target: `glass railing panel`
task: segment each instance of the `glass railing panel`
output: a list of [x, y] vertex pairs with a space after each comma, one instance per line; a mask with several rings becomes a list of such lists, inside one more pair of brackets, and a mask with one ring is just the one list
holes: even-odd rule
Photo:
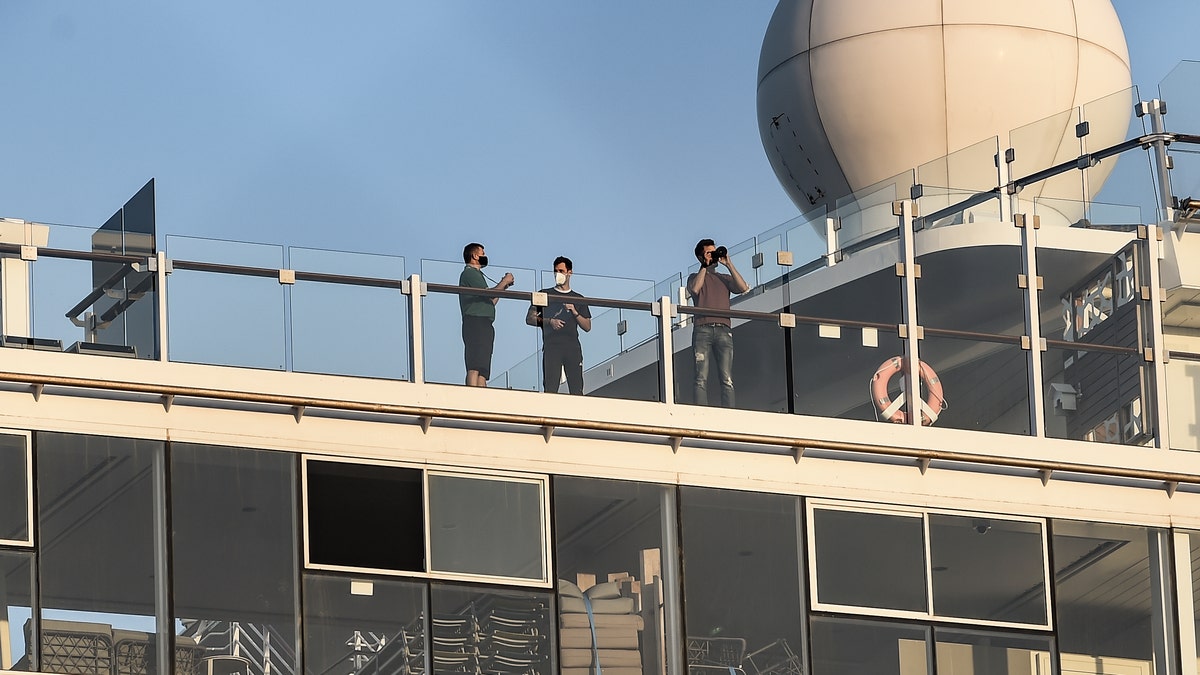
[[237, 266], [262, 270], [277, 270], [283, 267], [284, 251], [280, 246], [174, 236], [167, 236], [166, 250], [174, 265], [174, 270], [168, 277], [168, 357], [173, 361], [284, 370], [287, 366], [285, 327], [285, 287], [279, 283], [278, 276], [256, 276], [249, 268], [239, 273], [231, 271], [189, 269], [187, 262]]
[[158, 357], [157, 278], [147, 265], [148, 250], [136, 245], [127, 247], [120, 234], [97, 233], [95, 229], [59, 225], [49, 226], [35, 225], [31, 243], [40, 249], [38, 259], [28, 264], [30, 284], [30, 325], [28, 330], [10, 319], [10, 334], [58, 341], [63, 349], [85, 353], [146, 358]]
[[1050, 177], [1030, 183], [1027, 179], [1042, 171], [1063, 163], [1076, 161], [1082, 153], [1080, 139], [1076, 136], [1080, 110], [1073, 108], [1011, 131], [1009, 137], [1010, 146], [1014, 154], [1014, 161], [1009, 165], [1010, 179], [1021, 184], [1015, 209], [1017, 213], [1032, 213], [1034, 199], [1051, 199], [1061, 206], [1070, 205], [1076, 207], [1065, 212], [1052, 211], [1047, 208], [1042, 215], [1042, 227], [1072, 225], [1084, 217], [1082, 206], [1086, 201], [1083, 173], [1079, 168], [1070, 168]]
[[838, 235], [839, 250], [848, 251], [878, 236], [897, 228], [898, 220], [893, 211], [893, 202], [911, 198], [911, 190], [914, 183], [914, 171], [910, 170], [855, 192], [838, 200], [833, 215], [839, 224]]
[[780, 324], [777, 307], [772, 311], [761, 311], [779, 304], [760, 295], [753, 304], [756, 310], [738, 310], [735, 317], [720, 317], [698, 313], [691, 314], [687, 327], [674, 333], [677, 346], [674, 363], [676, 401], [680, 403], [776, 412], [789, 412], [786, 357], [788, 333]]
[[[653, 290], [647, 290], [621, 303], [620, 307], [606, 307], [600, 304], [594, 305], [591, 309], [605, 318], [603, 325], [593, 325], [592, 333], [599, 331], [610, 331], [618, 337], [619, 352], [605, 357], [605, 350], [598, 349], [592, 354], [588, 345], [584, 344], [584, 392], [589, 396], [651, 401], [661, 401], [661, 342], [658, 329], [658, 318], [652, 312], [651, 303], [656, 301]], [[607, 337], [602, 344], [610, 344]]]
[[1067, 347], [1060, 342], [1051, 344], [1043, 355], [1046, 437], [1130, 445], [1145, 445], [1153, 442], [1153, 435], [1144, 413], [1148, 393], [1145, 389], [1144, 360], [1137, 350], [1100, 349], [1083, 344]]
[[930, 370], [922, 372], [921, 387], [924, 403], [922, 410], [931, 409], [938, 418], [932, 423], [939, 427], [1027, 435], [1031, 433], [1029, 397], [1028, 358], [1017, 336], [1006, 339], [927, 328], [924, 339], [919, 342], [920, 359]]
[[[549, 305], [542, 310], [542, 326], [531, 329], [539, 336], [541, 347], [535, 363], [541, 382], [538, 389], [566, 393], [572, 390], [571, 380], [581, 376], [579, 371], [567, 372], [564, 359], [578, 351], [582, 356], [583, 371], [588, 371], [598, 364], [607, 363], [642, 340], [631, 335], [648, 322], [635, 311], [626, 319], [621, 308], [594, 302], [637, 300], [648, 304], [652, 299], [655, 283], [646, 280], [573, 273], [570, 280], [570, 291], [583, 296], [572, 303], [556, 298], [554, 272], [541, 271], [539, 289], [548, 293]], [[571, 323], [555, 324], [554, 319], [570, 315], [568, 305], [591, 321], [587, 331], [576, 320], [568, 319]], [[552, 370], [557, 365], [557, 375], [550, 373], [549, 387], [542, 360], [545, 356]], [[564, 339], [555, 330], [569, 330], [575, 339]], [[579, 393], [583, 379], [575, 379], [574, 392]], [[650, 316], [647, 311], [640, 315]]]
[[841, 262], [853, 280], [833, 288], [801, 295], [793, 288], [789, 310], [797, 315], [790, 339], [793, 389], [793, 411], [800, 414], [867, 420], [878, 420], [878, 411], [872, 400], [869, 384], [877, 370], [893, 358], [904, 356], [904, 344], [898, 335], [898, 326], [903, 320], [901, 304], [901, 278], [896, 276], [898, 245], [893, 239], [875, 248], [847, 258]]
[[919, 166], [916, 171], [916, 182], [922, 185], [947, 186], [966, 192], [985, 192], [996, 188], [999, 183], [999, 175], [996, 162], [999, 151], [999, 137], [992, 137]]
[[[297, 272], [297, 280], [291, 290], [291, 311], [290, 315], [292, 366], [293, 371], [359, 376], [402, 380], [410, 377], [408, 299], [400, 291], [401, 281], [406, 277], [403, 257], [293, 247], [288, 249], [288, 266]], [[305, 273], [360, 278], [358, 283], [305, 279]]]
[[1173, 163], [1173, 168], [1170, 173], [1171, 188], [1174, 196], [1181, 200], [1200, 200], [1200, 145], [1192, 145], [1176, 143], [1169, 147], [1169, 153]]
[[[757, 270], [754, 266], [754, 257], [757, 252], [756, 239], [752, 237], [736, 244], [728, 245], [729, 260], [751, 287], [757, 286]], [[718, 241], [718, 246], [722, 245]]]
[[[1140, 301], [1139, 249], [1130, 236], [1111, 232], [1110, 254], [1039, 247], [1036, 260], [1043, 284], [1040, 296], [1042, 336], [1048, 345], [1043, 355], [1043, 381], [1045, 397], [1047, 436], [1143, 445], [1154, 431], [1143, 423], [1141, 413], [1146, 397], [1140, 337], [1145, 334], [1142, 317], [1148, 314]], [[1102, 422], [1108, 431], [1102, 433], [1096, 430]]]
[[791, 272], [793, 276], [801, 275], [810, 271], [824, 267], [828, 250], [827, 237], [827, 211], [822, 208], [804, 214], [786, 222], [780, 226], [783, 230], [783, 246], [792, 256], [792, 266], [780, 269], [781, 274]]
[[1017, 286], [1023, 258], [1017, 231], [1009, 224], [994, 222], [979, 232], [993, 243], [985, 246], [956, 246], [945, 244], [918, 257], [920, 276], [917, 280], [918, 319], [926, 334], [919, 345], [920, 359], [939, 376], [945, 410], [935, 424], [945, 427], [1025, 434], [1029, 433], [1029, 380], [1026, 353], [1020, 349], [1020, 336], [1026, 334], [1024, 292]]
[[1167, 406], [1171, 448], [1182, 450], [1200, 451], [1200, 340], [1191, 337], [1169, 336], [1168, 343], [1176, 342], [1190, 350], [1185, 352], [1172, 348], [1169, 361], [1166, 366], [1167, 386]]
[[[460, 293], [432, 288], [436, 285], [457, 287], [464, 265], [460, 262], [421, 260], [421, 279], [431, 285], [429, 293], [423, 300], [423, 335], [426, 382], [458, 384], [465, 382], [466, 371], [464, 356]], [[524, 293], [524, 298], [500, 298], [495, 304], [494, 337], [490, 369], [486, 376], [489, 386], [520, 388], [532, 391], [537, 389], [537, 379], [529, 377], [529, 357], [538, 352], [538, 334], [525, 323], [532, 292], [537, 290], [538, 279], [534, 270], [493, 265], [483, 270], [489, 286], [493, 287], [507, 273], [512, 273], [515, 281], [509, 292]], [[517, 367], [518, 374], [504, 374]]]
[[933, 185], [922, 185], [922, 195], [917, 202], [918, 216], [913, 223], [918, 230], [945, 226], [980, 223], [995, 223], [1001, 219], [1001, 196], [995, 193], [991, 194], [956, 188]]
[[1142, 223], [1143, 212], [1140, 206], [1133, 204], [1102, 203], [1098, 202], [1078, 203], [1066, 200], [1047, 198], [1040, 198], [1033, 201], [1033, 214], [1042, 215], [1048, 218], [1055, 218], [1064, 213], [1082, 213], [1080, 220], [1072, 224], [1071, 227], [1120, 231], [1126, 232], [1133, 231]]
[[[1105, 204], [1137, 206], [1141, 214], [1135, 223], [1156, 222], [1158, 206], [1156, 183], [1151, 150], [1138, 147], [1127, 151], [1119, 155], [1105, 158], [1085, 170], [1085, 176], [1089, 205], [1085, 216], [1090, 223], [1103, 223], [1114, 215], [1126, 220], [1133, 214], [1128, 209], [1122, 214], [1114, 214]], [[1088, 153], [1095, 153], [1146, 133], [1148, 118], [1135, 116], [1134, 109], [1140, 98], [1136, 86], [1085, 104], [1081, 109], [1082, 120], [1087, 123], [1088, 132], [1082, 139], [1083, 146]]]
[[1168, 113], [1166, 123], [1169, 131], [1185, 133], [1200, 133], [1200, 92], [1195, 85], [1200, 79], [1200, 61], [1185, 60], [1176, 65], [1158, 85], [1158, 97], [1168, 104]]

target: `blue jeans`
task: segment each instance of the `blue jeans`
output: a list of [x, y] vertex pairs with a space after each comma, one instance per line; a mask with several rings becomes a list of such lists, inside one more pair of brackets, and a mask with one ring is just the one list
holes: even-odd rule
[[692, 340], [695, 363], [694, 403], [698, 405], [708, 405], [707, 383], [711, 363], [715, 362], [721, 389], [721, 405], [730, 408], [735, 407], [734, 387], [732, 377], [733, 355], [732, 327], [721, 324], [699, 324], [694, 327]]

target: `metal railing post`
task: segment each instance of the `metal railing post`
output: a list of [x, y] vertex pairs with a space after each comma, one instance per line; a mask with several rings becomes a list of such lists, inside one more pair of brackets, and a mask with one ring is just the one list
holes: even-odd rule
[[1027, 352], [1027, 384], [1030, 408], [1029, 415], [1031, 434], [1035, 437], [1045, 437], [1044, 390], [1042, 384], [1044, 341], [1041, 335], [1039, 286], [1040, 282], [1037, 266], [1037, 231], [1040, 226], [1040, 218], [1016, 212], [1013, 217], [1014, 226], [1020, 230], [1022, 253], [1022, 275], [1026, 281], [1024, 302], [1026, 334], [1022, 340], [1022, 346]]
[[[1166, 142], [1162, 137], [1166, 132], [1165, 120], [1166, 108], [1165, 102], [1158, 99], [1153, 99], [1148, 102], [1140, 102], [1136, 108], [1136, 114], [1140, 117], [1149, 114], [1151, 123], [1151, 133], [1159, 137], [1151, 143], [1153, 151], [1156, 179], [1158, 184], [1159, 198], [1159, 207], [1158, 220], [1170, 222], [1174, 220], [1174, 210], [1173, 197], [1169, 171], [1170, 161], [1166, 148]], [[1183, 224], [1175, 224], [1176, 229], [1181, 229]]]
[[904, 395], [907, 405], [910, 425], [922, 426], [922, 400], [920, 388], [919, 341], [923, 336], [919, 322], [916, 295], [916, 281], [918, 277], [915, 259], [915, 235], [913, 217], [914, 204], [910, 199], [893, 202], [893, 214], [898, 217], [898, 225], [900, 236], [900, 253], [902, 269], [902, 307], [905, 342]]
[[669, 296], [662, 296], [656, 304], [654, 312], [659, 318], [660, 356], [660, 365], [659, 369], [660, 381], [660, 401], [669, 404], [675, 404], [673, 361], [672, 320], [674, 307]]
[[[1139, 275], [1139, 295], [1146, 303], [1146, 314], [1150, 325], [1140, 327], [1141, 333], [1149, 342], [1149, 350], [1141, 355], [1151, 371], [1152, 385], [1148, 393], [1154, 398], [1151, 402], [1143, 401], [1143, 425], [1147, 423], [1146, 416], [1153, 416], [1155, 447], [1170, 448], [1170, 428], [1168, 415], [1167, 384], [1167, 364], [1169, 360], [1169, 353], [1165, 343], [1165, 332], [1162, 315], [1164, 302], [1160, 263], [1163, 249], [1161, 238], [1164, 234], [1163, 229], [1155, 225], [1140, 227], [1138, 233], [1144, 243], [1142, 249], [1144, 266], [1144, 274]], [[1174, 236], [1173, 232], [1165, 236]]]
[[409, 350], [411, 373], [411, 383], [424, 383], [423, 329], [422, 299], [428, 292], [426, 284], [420, 280], [420, 274], [411, 274], [409, 279], [402, 282], [402, 293], [408, 296], [410, 313], [409, 338]]
[[157, 308], [159, 347], [158, 361], [169, 362], [168, 345], [168, 316], [167, 279], [169, 274], [173, 271], [170, 260], [166, 257], [166, 253], [159, 250], [156, 254], [157, 263], [156, 282], [158, 288], [157, 299]]

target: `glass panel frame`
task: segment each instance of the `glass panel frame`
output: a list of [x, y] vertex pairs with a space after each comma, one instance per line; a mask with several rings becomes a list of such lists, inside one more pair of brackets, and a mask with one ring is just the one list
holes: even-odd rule
[[[1053, 616], [1050, 600], [1050, 535], [1046, 518], [1020, 516], [982, 512], [968, 512], [945, 509], [921, 509], [898, 506], [854, 503], [828, 500], [808, 499], [805, 503], [805, 544], [807, 550], [810, 609], [814, 611], [843, 613], [866, 616], [913, 619], [977, 626], [1047, 630], [1053, 628]], [[934, 550], [930, 519], [943, 517], [971, 519], [977, 533], [985, 534], [995, 528], [997, 523], [1013, 523], [1032, 524], [1040, 529], [1042, 598], [1047, 598], [1043, 623], [1031, 623], [994, 620], [937, 614], [934, 559], [944, 559], [944, 554]], [[823, 511], [908, 518], [920, 520], [923, 564], [923, 589], [926, 611], [891, 609], [878, 606], [839, 604], [822, 600], [819, 596], [821, 588], [818, 575], [817, 525], [814, 519], [817, 511]]]
[[[473, 581], [517, 587], [544, 589], [552, 586], [551, 579], [553, 568], [550, 514], [550, 479], [548, 475], [505, 471], [476, 471], [403, 462], [317, 455], [300, 455], [300, 535], [303, 539], [301, 564], [304, 571], [341, 572], [387, 577], [456, 581]], [[315, 463], [357, 468], [372, 467], [419, 472], [421, 489], [419, 518], [422, 530], [419, 544], [422, 555], [421, 569], [402, 569], [382, 567], [345, 565], [313, 561], [310, 549], [310, 500], [309, 489], [310, 465]], [[433, 559], [432, 529], [435, 523], [431, 498], [431, 479], [439, 477], [533, 485], [538, 487], [539, 546], [538, 563], [541, 567], [541, 578], [536, 578], [436, 569]]]
[[[431, 578], [456, 580], [485, 580], [498, 583], [518, 583], [523, 586], [535, 586], [550, 587], [552, 564], [550, 553], [549, 518], [550, 511], [548, 478], [494, 471], [483, 474], [430, 469], [425, 472], [425, 504], [427, 560], [427, 569]], [[435, 514], [434, 493], [434, 481], [441, 478], [519, 485], [532, 485], [538, 488], [538, 558], [540, 577], [528, 577], [489, 573], [475, 573], [442, 569], [437, 569], [437, 563], [434, 539], [437, 526], [446, 524], [436, 520], [441, 514]]]
[[[7, 462], [11, 462], [11, 449], [0, 447], [0, 467], [4, 468], [3, 474], [0, 478], [0, 514], [24, 512], [23, 537], [21, 532], [22, 524], [15, 524], [14, 536], [5, 536], [4, 530], [0, 530], [0, 545], [24, 547], [32, 547], [34, 543], [34, 521], [32, 431], [0, 430], [0, 436], [6, 441], [10, 439], [22, 439], [23, 449], [21, 462], [23, 466], [20, 472], [10, 472]], [[23, 483], [23, 490], [13, 490], [17, 483]], [[18, 506], [18, 499], [13, 499], [13, 494], [17, 495], [24, 506]], [[0, 526], [6, 524], [0, 521]]]

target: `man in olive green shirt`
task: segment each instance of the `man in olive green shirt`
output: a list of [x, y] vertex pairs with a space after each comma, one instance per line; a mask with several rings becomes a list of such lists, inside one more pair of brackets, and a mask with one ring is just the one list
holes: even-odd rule
[[[486, 387], [490, 372], [495, 333], [494, 328], [495, 306], [500, 298], [460, 294], [459, 299], [462, 316], [462, 334], [466, 372], [466, 385]], [[460, 275], [459, 287], [488, 289], [488, 282], [482, 270], [488, 263], [484, 245], [472, 242], [464, 247], [463, 255], [466, 265]], [[511, 273], [506, 273], [494, 288], [504, 290], [512, 286], [515, 280]]]

